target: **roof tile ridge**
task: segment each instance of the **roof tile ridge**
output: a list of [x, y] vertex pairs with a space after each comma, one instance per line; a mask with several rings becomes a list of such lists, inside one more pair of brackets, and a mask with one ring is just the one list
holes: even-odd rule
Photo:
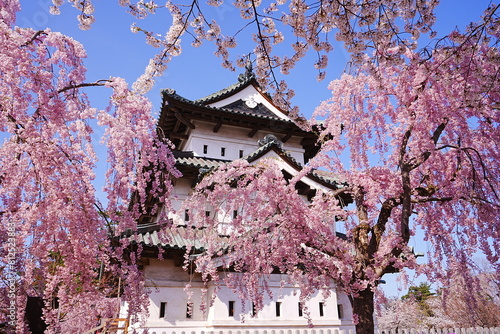
[[197, 159], [211, 161], [224, 163], [231, 162], [234, 160], [216, 158], [201, 156], [196, 156], [192, 155], [194, 156], [177, 157], [176, 160], [180, 160]]
[[233, 84], [209, 95], [193, 101], [195, 103], [204, 105], [221, 99], [231, 94], [244, 88], [252, 83], [252, 81], [255, 81], [255, 77], [252, 73], [251, 75], [239, 76], [239, 82]]
[[274, 147], [278, 150], [277, 154], [284, 156], [288, 159], [289, 159], [300, 168], [304, 167], [292, 156], [283, 148], [283, 143], [280, 141], [276, 139], [271, 139], [266, 143], [262, 145], [254, 151], [251, 153], [247, 155], [242, 158], [250, 162], [256, 157], [266, 151], [267, 151], [273, 147]]
[[199, 101], [201, 100], [191, 100], [184, 97], [176, 93], [175, 90], [169, 89], [163, 89], [163, 93], [181, 102], [209, 109], [210, 110], [216, 110], [234, 114], [238, 115], [242, 115], [255, 117], [264, 119], [268, 119], [276, 121], [282, 121], [286, 123], [296, 123], [291, 120], [286, 120], [281, 118], [277, 116], [267, 115], [262, 115], [245, 112], [240, 111], [231, 109], [226, 107], [213, 107], [205, 104]]
[[164, 95], [168, 95], [168, 96], [177, 100], [183, 102], [196, 105], [200, 105], [194, 101], [183, 96], [178, 94], [176, 91], [176, 90], [169, 88], [164, 88], [166, 89], [162, 89], [161, 92]]

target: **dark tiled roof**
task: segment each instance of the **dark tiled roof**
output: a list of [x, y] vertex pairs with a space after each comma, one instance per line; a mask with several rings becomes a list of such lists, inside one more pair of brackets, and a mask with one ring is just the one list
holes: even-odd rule
[[[256, 160], [270, 150], [273, 149], [281, 156], [285, 158], [297, 167], [297, 169], [301, 169], [302, 167], [300, 163], [298, 162], [282, 148], [282, 142], [273, 140], [260, 147], [255, 151], [243, 158], [250, 162]], [[342, 185], [334, 174], [330, 172], [319, 170], [313, 170], [310, 174], [319, 181], [330, 185], [338, 187], [342, 187]]]
[[340, 189], [341, 188], [348, 185], [340, 181], [336, 175], [331, 172], [326, 171], [322, 170], [313, 170], [312, 174], [323, 181], [328, 183], [337, 185]]
[[[229, 163], [232, 161], [198, 156], [193, 156], [192, 152], [184, 152], [176, 151], [174, 154], [176, 158], [176, 162], [178, 166], [200, 169], [215, 169], [224, 164]], [[248, 161], [252, 162], [258, 159], [266, 153], [273, 150], [283, 158], [295, 166], [297, 170], [303, 169], [300, 163], [283, 149], [283, 143], [274, 137], [266, 141], [263, 141], [261, 146], [253, 152], [242, 158]], [[321, 170], [314, 170], [309, 174], [312, 176], [319, 182], [338, 187], [342, 187], [343, 185], [333, 173]]]
[[184, 250], [190, 247], [194, 247], [197, 251], [203, 251], [204, 247], [200, 241], [199, 242], [201, 230], [196, 230], [188, 229], [183, 226], [174, 226], [165, 228], [160, 231], [160, 226], [153, 224], [139, 226], [137, 233], [129, 233], [128, 237], [132, 243], [136, 243], [152, 247], [162, 247], [168, 249], [179, 249]]
[[274, 114], [264, 107], [266, 111], [262, 111], [262, 108], [259, 108], [259, 112], [254, 112], [251, 108], [247, 108], [233, 109], [229, 106], [221, 107], [212, 107], [207, 105], [199, 100], [192, 101], [183, 97], [179, 95], [174, 91], [170, 89], [166, 89], [162, 91], [164, 95], [168, 96], [170, 98], [180, 102], [186, 104], [205, 109], [206, 111], [217, 112], [224, 112], [225, 114], [240, 115], [248, 115], [263, 119], [278, 121], [291, 124], [296, 125], [293, 121], [283, 119]]
[[246, 102], [241, 100], [237, 100], [237, 101], [223, 107], [229, 109], [243, 113], [252, 114], [262, 116], [266, 116], [275, 117], [277, 116], [273, 113], [266, 107], [263, 104], [259, 103], [253, 108], [249, 107]]
[[218, 101], [239, 91], [240, 91], [248, 86], [253, 83], [258, 86], [257, 82], [253, 74], [249, 75], [240, 75], [239, 82], [232, 85], [207, 96], [194, 101], [196, 103], [203, 104], [203, 105], [212, 103]]
[[301, 165], [290, 155], [284, 151], [282, 145], [284, 144], [280, 141], [276, 140], [271, 140], [258, 148], [258, 149], [243, 158], [250, 162], [251, 162], [256, 160], [269, 151], [273, 149], [282, 156], [287, 158], [294, 164], [298, 167]]
[[203, 157], [196, 157], [192, 156], [194, 157], [180, 157], [176, 159], [177, 166], [178, 165], [180, 165], [185, 167], [198, 168], [206, 168], [210, 169], [212, 168], [216, 168], [223, 164], [230, 162], [229, 160], [225, 160], [215, 159]]
[[[198, 156], [193, 156], [192, 152], [181, 152], [177, 151], [173, 153], [176, 157], [176, 163], [178, 167], [186, 167], [199, 170], [201, 169], [208, 170], [215, 169], [224, 164], [230, 163], [232, 161]], [[261, 146], [253, 152], [242, 158], [250, 162], [257, 160], [268, 152], [272, 150], [276, 152], [280, 156], [287, 161], [298, 170], [303, 169], [300, 163], [283, 149], [283, 143], [273, 136], [269, 139], [261, 141]], [[308, 177], [312, 177], [317, 182], [338, 188], [345, 186], [338, 178], [336, 175], [330, 172], [322, 170], [312, 170]]]

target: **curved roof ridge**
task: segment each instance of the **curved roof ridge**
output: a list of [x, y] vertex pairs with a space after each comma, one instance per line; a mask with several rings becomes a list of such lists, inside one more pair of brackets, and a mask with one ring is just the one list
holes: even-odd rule
[[264, 154], [268, 152], [270, 149], [275, 148], [278, 154], [284, 156], [294, 163], [297, 167], [302, 168], [301, 164], [286, 151], [283, 147], [283, 142], [276, 140], [270, 140], [266, 143], [262, 143], [264, 144], [251, 153], [242, 158], [250, 162], [252, 162], [256, 160]]
[[207, 104], [215, 102], [221, 100], [230, 95], [242, 90], [251, 84], [255, 84], [258, 87], [260, 87], [257, 82], [254, 74], [251, 71], [250, 73], [240, 74], [238, 78], [238, 82], [229, 86], [209, 95], [199, 99], [193, 101], [194, 103], [201, 104]]
[[166, 88], [161, 90], [161, 94], [163, 95], [167, 95], [177, 100], [193, 104], [197, 104], [195, 101], [191, 100], [180, 95], [176, 92], [176, 90], [170, 88]]
[[[205, 108], [209, 110], [217, 110], [236, 115], [248, 115], [259, 118], [285, 122], [286, 123], [297, 124], [291, 120], [283, 119], [275, 115], [267, 115], [250, 113], [229, 108], [225, 107], [214, 107], [210, 106], [203, 102], [200, 102], [200, 100], [190, 100], [176, 93], [175, 90], [167, 89], [162, 90], [163, 94], [169, 95], [172, 98], [178, 101], [195, 106], [201, 107]], [[227, 93], [228, 95], [231, 93]], [[160, 116], [161, 119], [161, 113]]]
[[[284, 157], [289, 160], [293, 164], [295, 164], [298, 170], [302, 170], [303, 166], [293, 157], [284, 149], [281, 142], [277, 140], [270, 140], [253, 152], [244, 157], [249, 163], [256, 160], [265, 154], [265, 153], [274, 148], [277, 153], [282, 157]], [[308, 173], [308, 177], [313, 178], [322, 183], [341, 188], [346, 186], [346, 182], [341, 182], [338, 177], [334, 173], [326, 171], [319, 170], [314, 168]]]

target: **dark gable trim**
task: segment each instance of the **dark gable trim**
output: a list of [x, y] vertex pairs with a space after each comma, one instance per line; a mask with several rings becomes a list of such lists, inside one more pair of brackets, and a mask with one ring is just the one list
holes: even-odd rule
[[261, 92], [260, 87], [257, 82], [253, 75], [245, 78], [241, 81], [207, 96], [197, 100], [193, 101], [195, 103], [205, 105], [217, 102], [222, 100], [241, 91], [251, 85], [252, 85]]

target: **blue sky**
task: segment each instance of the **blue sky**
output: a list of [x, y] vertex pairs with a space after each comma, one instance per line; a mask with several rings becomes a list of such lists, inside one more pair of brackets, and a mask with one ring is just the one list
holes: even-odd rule
[[[18, 16], [17, 24], [22, 27], [30, 27], [36, 29], [50, 28], [54, 31], [59, 31], [81, 42], [87, 50], [88, 56], [86, 63], [88, 70], [87, 81], [91, 82], [113, 76], [123, 77], [131, 84], [141, 75], [149, 60], [158, 50], [146, 44], [142, 34], [133, 34], [130, 30], [130, 25], [134, 22], [146, 25], [163, 34], [168, 28], [170, 20], [165, 10], [145, 22], [139, 21], [129, 14], [113, 0], [94, 0], [96, 21], [91, 30], [84, 31], [80, 30], [76, 19], [77, 11], [68, 5], [63, 6], [59, 17], [48, 14], [52, 0], [21, 0], [22, 11]], [[160, 105], [160, 89], [173, 88], [181, 95], [191, 99], [200, 98], [235, 83], [242, 69], [232, 72], [222, 68], [220, 59], [213, 55], [214, 48], [212, 44], [206, 44], [199, 48], [189, 47], [189, 43], [184, 43], [183, 54], [171, 62], [164, 76], [159, 78], [153, 89], [148, 95], [155, 107], [154, 111], [157, 115]], [[297, 94], [292, 102], [300, 107], [302, 113], [309, 118], [317, 104], [330, 96], [327, 86], [330, 81], [339, 77], [349, 57], [340, 45], [335, 45], [336, 51], [331, 55], [326, 79], [319, 83], [315, 80], [317, 73], [313, 67], [314, 57], [308, 57], [287, 76], [282, 77]], [[489, 4], [490, 0], [442, 0], [437, 11], [437, 25], [438, 37], [445, 35], [456, 27], [463, 29], [469, 22], [478, 20], [483, 11]], [[210, 10], [222, 27], [226, 26], [234, 29], [238, 21], [239, 11], [230, 4], [225, 4], [221, 7]], [[106, 107], [110, 91], [98, 86], [87, 91], [95, 107], [102, 108]], [[398, 290], [394, 275], [387, 275], [385, 278], [388, 283], [385, 289], [390, 295], [403, 295]], [[244, 54], [252, 51], [253, 45], [244, 40], [238, 47], [238, 52]], [[427, 251], [427, 245], [419, 244], [412, 244], [418, 253]], [[96, 136], [101, 134], [97, 129]]]

